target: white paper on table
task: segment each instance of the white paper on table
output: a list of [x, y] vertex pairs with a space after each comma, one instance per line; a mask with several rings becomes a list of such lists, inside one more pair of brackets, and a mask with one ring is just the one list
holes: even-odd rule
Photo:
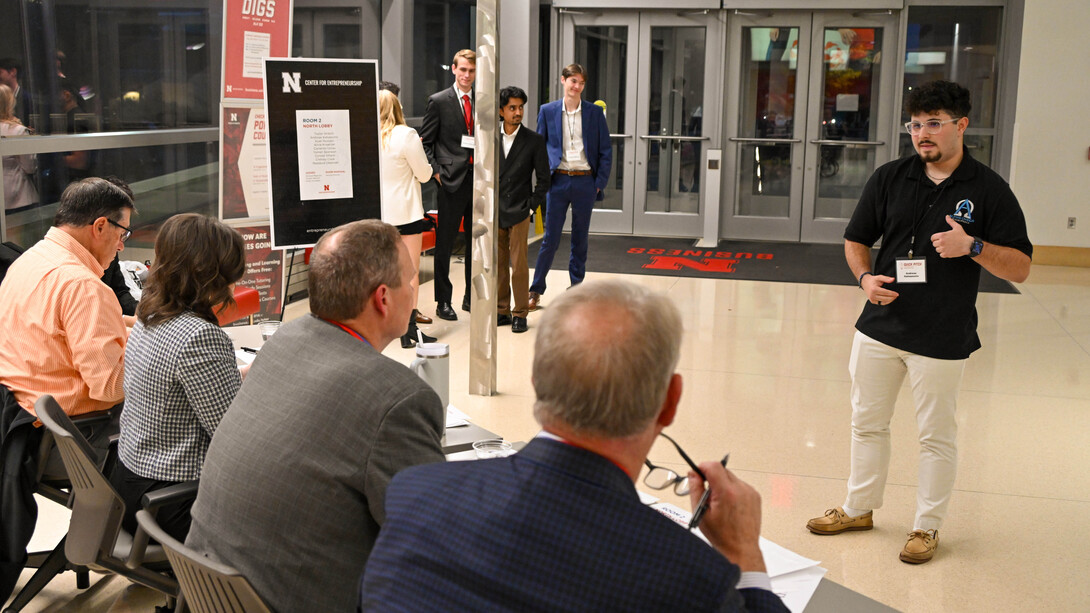
[[[759, 543], [773, 590], [793, 613], [801, 613], [811, 599], [827, 570], [818, 566], [819, 562], [802, 556], [760, 536]], [[661, 502], [650, 506], [681, 526], [687, 529], [692, 513], [669, 503]], [[706, 536], [696, 527], [690, 532], [710, 544]], [[642, 500], [652, 497], [639, 491]]]
[[465, 427], [469, 425], [469, 418], [466, 414], [459, 410], [451, 404], [447, 406], [445, 428], [461, 427]]
[[780, 597], [789, 610], [793, 613], [802, 613], [812, 598], [827, 570], [819, 566], [812, 566], [790, 573], [770, 578], [773, 593]]
[[[691, 513], [670, 503], [660, 502], [649, 506], [684, 528], [688, 529], [688, 524], [691, 518]], [[703, 538], [703, 534], [695, 533], [697, 534]]]
[[236, 349], [234, 353], [238, 362], [245, 365], [251, 365], [257, 355], [240, 349]]
[[760, 536], [759, 544], [769, 576], [774, 577], [784, 575], [808, 568], [818, 566], [820, 562], [802, 556]]
[[641, 503], [648, 506], [653, 505], [659, 501], [659, 498], [647, 493], [640, 490], [637, 490]]

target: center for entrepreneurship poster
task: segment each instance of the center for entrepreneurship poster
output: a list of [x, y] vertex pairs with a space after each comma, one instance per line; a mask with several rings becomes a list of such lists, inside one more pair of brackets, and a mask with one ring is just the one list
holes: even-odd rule
[[381, 217], [381, 196], [379, 182], [379, 142], [377, 96], [378, 76], [377, 63], [373, 60], [268, 59], [264, 62], [270, 186], [269, 191], [272, 248], [311, 247], [327, 230], [352, 221]]

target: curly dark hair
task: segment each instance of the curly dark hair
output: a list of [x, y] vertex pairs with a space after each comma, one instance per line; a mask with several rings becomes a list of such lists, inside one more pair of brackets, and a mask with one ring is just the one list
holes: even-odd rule
[[952, 118], [967, 117], [971, 109], [971, 95], [969, 90], [958, 84], [950, 81], [936, 80], [924, 84], [911, 90], [905, 99], [904, 106], [905, 113], [910, 117], [917, 114], [944, 111], [948, 112]]
[[154, 247], [155, 259], [137, 309], [137, 317], [146, 327], [168, 320], [188, 310], [211, 323], [217, 323], [216, 313], [234, 305], [232, 285], [242, 277], [246, 267], [244, 242], [238, 232], [216, 219], [198, 214], [179, 214], [168, 219], [160, 229]]

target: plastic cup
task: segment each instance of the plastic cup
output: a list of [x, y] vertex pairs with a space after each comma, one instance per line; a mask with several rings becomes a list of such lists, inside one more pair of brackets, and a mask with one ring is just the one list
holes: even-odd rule
[[511, 443], [500, 439], [485, 439], [472, 443], [478, 459], [502, 458], [514, 453]]
[[272, 320], [260, 322], [259, 326], [263, 342], [264, 341], [268, 341], [269, 338], [275, 334], [281, 325], [281, 321]]

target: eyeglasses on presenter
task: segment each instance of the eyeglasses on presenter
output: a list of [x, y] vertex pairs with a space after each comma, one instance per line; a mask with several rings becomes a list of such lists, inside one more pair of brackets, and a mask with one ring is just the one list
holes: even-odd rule
[[955, 118], [947, 120], [930, 120], [923, 122], [911, 121], [904, 124], [906, 131], [911, 135], [919, 135], [925, 130], [928, 135], [933, 135], [939, 133], [944, 125], [950, 123], [956, 122], [961, 118]]

